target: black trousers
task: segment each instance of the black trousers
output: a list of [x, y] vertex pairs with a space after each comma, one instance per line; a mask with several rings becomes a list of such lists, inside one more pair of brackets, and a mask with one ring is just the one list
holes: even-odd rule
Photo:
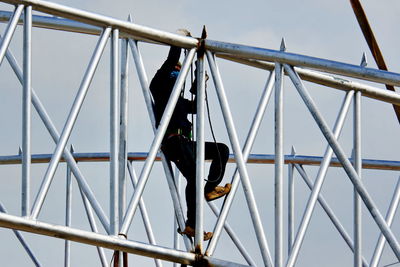
[[[195, 226], [196, 198], [196, 143], [181, 135], [175, 135], [163, 141], [162, 150], [168, 160], [174, 162], [182, 174], [187, 179], [187, 184], [185, 192], [186, 196], [187, 212], [187, 220], [186, 224], [194, 228]], [[205, 142], [205, 160], [211, 160], [207, 181], [204, 189], [205, 193], [212, 191], [222, 180], [225, 172], [225, 168], [229, 157], [229, 149], [225, 144], [221, 143]]]

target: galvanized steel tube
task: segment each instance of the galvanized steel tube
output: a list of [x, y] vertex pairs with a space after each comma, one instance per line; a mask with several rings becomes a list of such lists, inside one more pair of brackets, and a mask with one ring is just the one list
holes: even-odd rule
[[119, 163], [118, 172], [119, 179], [118, 183], [119, 189], [118, 188], [119, 204], [119, 224], [121, 225], [124, 214], [126, 207], [126, 185], [127, 181], [126, 177], [126, 171], [128, 162], [127, 159], [127, 145], [128, 137], [127, 133], [128, 117], [128, 68], [129, 64], [128, 55], [128, 40], [124, 38], [121, 42], [121, 58], [120, 99], [120, 111], [119, 134], [119, 146], [118, 165]]
[[275, 96], [274, 123], [275, 157], [275, 181], [274, 185], [275, 193], [275, 262], [275, 267], [280, 267], [283, 263], [283, 167], [284, 163], [283, 144], [283, 67], [278, 62], [275, 66]]
[[[354, 123], [353, 132], [353, 139], [354, 147], [353, 151], [354, 163], [354, 167], [358, 175], [358, 178], [361, 179], [362, 175], [362, 170], [361, 139], [361, 93], [356, 91], [354, 99], [353, 125]], [[356, 189], [354, 187], [354, 241], [355, 245], [354, 256], [354, 267], [362, 267], [362, 215], [361, 213], [362, 209], [361, 204], [361, 200]]]
[[[25, 251], [26, 251], [30, 258], [33, 262], [36, 267], [38, 267], [42, 266], [36, 257], [33, 252], [30, 248], [22, 234], [18, 231], [13, 229], [14, 230], [12, 230], [15, 235], [23, 247]], [[1, 202], [0, 203], [0, 213], [7, 213], [7, 211]]]
[[[67, 166], [66, 177], [66, 203], [65, 220], [65, 224], [67, 227], [71, 226], [71, 222], [72, 216], [71, 218], [72, 212], [72, 185], [71, 174], [71, 170], [69, 166]], [[64, 267], [69, 267], [71, 266], [70, 261], [70, 242], [69, 240], [65, 240], [64, 255]], [[71, 147], [71, 153], [73, 153], [73, 147]]]
[[3, 60], [16, 28], [19, 19], [24, 9], [24, 5], [18, 5], [15, 10], [11, 19], [8, 24], [2, 41], [0, 45], [0, 67], [1, 65]]
[[31, 90], [32, 67], [31, 63], [32, 55], [32, 8], [28, 5], [24, 10], [24, 20], [23, 53], [23, 85], [22, 108], [22, 164], [21, 201], [21, 216], [30, 216], [30, 191], [31, 169], [31, 101], [32, 97]]
[[[329, 218], [340, 234], [350, 249], [354, 252], [355, 250], [354, 243], [349, 234], [348, 234], [338, 218], [328, 204], [322, 194], [321, 192], [318, 197], [318, 201], [326, 213]], [[295, 164], [294, 166], [307, 185], [310, 189], [311, 190], [313, 190], [314, 186], [313, 182], [310, 179], [302, 166], [298, 164]], [[368, 267], [368, 264], [364, 258], [362, 258], [362, 263], [364, 267]]]
[[197, 102], [196, 135], [196, 203], [196, 213], [195, 236], [195, 249], [198, 253], [202, 253], [203, 249], [203, 241], [204, 205], [204, 188], [205, 170], [204, 172], [205, 165], [204, 161], [205, 161], [204, 127], [205, 107], [205, 77], [204, 54], [198, 57], [197, 64], [197, 93], [196, 97]]
[[320, 71], [337, 74], [387, 84], [398, 86], [400, 85], [400, 74], [386, 71], [369, 68], [361, 67], [357, 65], [353, 65], [330, 60], [323, 59], [307, 56], [279, 51], [268, 49], [236, 44], [221, 42], [206, 39], [205, 44], [207, 50], [217, 53], [228, 53], [233, 54], [236, 56], [252, 59], [256, 59], [298, 66], [303, 66], [309, 68], [316, 69]]
[[[389, 227], [391, 227], [400, 201], [400, 179], [399, 177], [392, 199], [390, 205], [385, 218], [387, 223]], [[370, 267], [377, 267], [381, 258], [386, 240], [382, 233], [381, 235], [380, 233], [379, 239], [375, 248], [372, 258], [371, 257]]]
[[36, 0], [2, 0], [2, 2], [16, 4], [32, 5], [33, 9], [53, 15], [71, 19], [96, 26], [105, 27], [111, 27], [127, 34], [131, 35], [131, 37], [140, 37], [159, 42], [186, 48], [196, 48], [198, 43], [197, 39], [166, 32], [143, 26], [124, 21], [98, 14], [74, 8], [51, 2]]
[[[253, 144], [259, 128], [271, 95], [274, 84], [275, 76], [274, 70], [270, 75], [264, 89], [258, 106], [247, 137], [245, 143], [243, 151], [243, 156], [247, 162], [250, 152], [251, 148]], [[232, 186], [231, 191], [226, 197], [225, 202], [214, 229], [214, 233], [213, 237], [209, 243], [206, 253], [209, 255], [212, 255], [215, 249], [227, 217], [229, 211], [240, 182], [239, 174], [236, 168], [232, 181]], [[273, 163], [275, 159], [275, 155], [273, 155]]]
[[[83, 176], [78, 167], [72, 154], [66, 148], [64, 151], [64, 156], [66, 160], [71, 168], [80, 186], [85, 193], [91, 203], [97, 214], [99, 218], [107, 232], [109, 231], [109, 224], [108, 219]], [[40, 100], [36, 94], [33, 88], [31, 88], [32, 92], [32, 103], [50, 134], [53, 140], [57, 143], [59, 139], [59, 134], [57, 130], [51, 120], [44, 107]], [[9, 50], [7, 50], [6, 55], [7, 59], [21, 84], [23, 83], [23, 75], [20, 67], [17, 62], [15, 58]], [[49, 155], [49, 159], [52, 157]]]
[[[129, 45], [131, 49], [137, 71], [138, 75], [149, 116], [154, 133], [157, 131], [155, 125], [155, 118], [153, 110], [153, 104], [152, 97], [150, 93], [149, 85], [143, 62], [140, 52], [138, 49], [136, 41], [129, 39]], [[185, 227], [185, 221], [183, 211], [181, 204], [179, 195], [176, 187], [174, 182], [172, 170], [170, 169], [170, 165], [167, 161], [163, 153], [161, 151], [160, 155], [169, 188], [175, 211], [176, 216], [179, 226], [179, 228], [183, 230]], [[189, 251], [192, 247], [191, 240], [186, 236], [184, 236], [184, 240], [186, 248]]]
[[258, 210], [249, 178], [242, 153], [229, 107], [223, 86], [215, 60], [214, 56], [207, 50], [207, 57], [216, 89], [222, 112], [227, 129], [228, 134], [236, 159], [242, 183], [250, 213], [260, 248], [263, 260], [266, 266], [272, 266], [272, 261], [268, 247], [267, 241], [265, 235]]
[[119, 162], [119, 155], [118, 151], [119, 145], [119, 95], [119, 46], [119, 33], [117, 29], [113, 29], [111, 35], [110, 72], [111, 75], [110, 80], [110, 148], [110, 218], [110, 234], [117, 235], [119, 231], [119, 226], [120, 222], [119, 217], [119, 178], [118, 174]]
[[74, 124], [78, 115], [80, 109], [82, 105], [91, 81], [102, 53], [105, 47], [106, 43], [111, 31], [111, 28], [107, 28], [103, 33], [98, 43], [82, 82], [79, 90], [67, 119], [65, 125], [54, 152], [48, 168], [45, 175], [34, 203], [31, 214], [31, 218], [37, 218], [52, 180], [58, 164], [66, 145]]
[[[285, 69], [293, 81], [299, 93], [303, 99], [321, 130], [330, 145], [341, 163], [351, 181], [354, 185], [378, 226], [386, 238], [397, 258], [400, 260], [400, 246], [392, 231], [388, 226], [380, 212], [365, 188], [362, 182], [358, 179], [358, 175], [345, 155], [341, 147], [319, 112], [310, 96], [308, 94], [297, 75], [289, 65], [285, 65]], [[289, 257], [288, 266], [293, 266], [296, 257]], [[291, 256], [295, 255], [293, 252]]]
[[161, 142], [173, 113], [176, 103], [178, 99], [186, 76], [190, 68], [190, 66], [195, 54], [195, 49], [191, 49], [182, 66], [182, 68], [176, 82], [173, 90], [164, 111], [164, 113], [154, 139], [151, 145], [148, 157], [146, 160], [142, 170], [140, 176], [138, 183], [137, 188], [129, 203], [123, 225], [122, 226], [120, 232], [121, 233], [126, 235], [128, 231], [137, 207], [140, 198], [143, 192], [144, 188], [149, 176], [151, 168], [154, 162], [157, 152], [159, 149]]
[[[149, 242], [152, 245], [157, 245], [154, 235], [151, 224], [145, 204], [145, 203], [142, 197], [139, 202], [139, 208], [142, 215], [142, 218]], [[137, 177], [135, 172], [132, 166], [132, 162], [128, 162], [128, 170], [130, 179], [132, 183], [132, 186], [134, 190], [136, 189], [137, 181]], [[160, 260], [159, 259], [155, 259], [155, 263], [157, 267], [161, 267], [162, 265]]]

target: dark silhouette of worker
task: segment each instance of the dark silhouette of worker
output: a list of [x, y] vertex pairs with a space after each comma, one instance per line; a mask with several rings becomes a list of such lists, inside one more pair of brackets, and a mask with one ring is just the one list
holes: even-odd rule
[[[196, 142], [191, 140], [192, 128], [192, 123], [187, 119], [188, 114], [196, 114], [196, 100], [189, 100], [184, 98], [182, 93], [178, 100], [166, 132], [163, 139], [161, 149], [168, 160], [174, 162], [187, 181], [187, 185], [185, 190], [187, 209], [187, 215], [186, 228], [179, 233], [192, 237], [195, 235], [196, 191]], [[151, 81], [150, 88], [154, 101], [154, 110], [157, 128], [158, 126], [181, 68], [179, 61], [181, 52], [181, 48], [172, 46], [169, 51], [168, 57]], [[219, 198], [229, 193], [232, 184], [227, 184], [223, 187], [218, 185], [223, 179], [225, 168], [229, 155], [229, 149], [224, 143], [205, 142], [205, 159], [212, 160], [209, 171], [204, 190], [206, 200], [211, 201]], [[190, 90], [193, 94], [197, 90], [196, 85], [198, 80], [195, 79]], [[209, 240], [212, 236], [212, 232], [204, 232], [204, 240]], [[184, 31], [184, 35], [190, 35], [188, 31]]]

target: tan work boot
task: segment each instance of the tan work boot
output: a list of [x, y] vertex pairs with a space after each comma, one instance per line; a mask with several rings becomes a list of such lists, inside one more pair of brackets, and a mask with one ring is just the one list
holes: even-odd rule
[[[195, 237], [195, 229], [194, 229], [190, 226], [186, 226], [184, 230], [185, 231], [179, 231], [179, 229], [178, 228], [178, 233], [182, 235], [186, 235], [190, 237]], [[204, 232], [203, 240], [206, 241], [211, 239], [213, 235], [213, 233], [211, 232]]]
[[225, 187], [217, 186], [211, 192], [205, 193], [205, 199], [208, 201], [212, 201], [217, 199], [229, 193], [231, 189], [231, 185], [232, 184], [228, 183], [224, 186]]

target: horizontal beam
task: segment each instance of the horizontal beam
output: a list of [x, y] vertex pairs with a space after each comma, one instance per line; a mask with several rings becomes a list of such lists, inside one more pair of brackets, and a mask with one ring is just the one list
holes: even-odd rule
[[[13, 4], [22, 4], [27, 6], [31, 5], [33, 9], [39, 11], [73, 20], [82, 23], [89, 24], [88, 28], [79, 23], [73, 22], [71, 26], [67, 20], [53, 20], [43, 17], [36, 17], [40, 20], [46, 20], [41, 22], [42, 27], [69, 30], [77, 32], [86, 32], [93, 35], [96, 30], [92, 26], [103, 28], [108, 26], [119, 30], [121, 34], [125, 34], [129, 37], [139, 40], [162, 43], [187, 48], [193, 48], [198, 46], [198, 39], [179, 35], [124, 21], [98, 14], [45, 1], [37, 0], [0, 0], [3, 2]], [[250, 59], [256, 59], [293, 65], [294, 66], [302, 66], [325, 72], [337, 74], [396, 86], [400, 86], [400, 74], [376, 69], [368, 68], [350, 64], [324, 59], [280, 51], [243, 45], [229, 43], [210, 40], [205, 40], [205, 48], [216, 53], [226, 53]], [[56, 25], [51, 26], [52, 22]]]
[[[395, 170], [400, 170], [400, 161], [383, 160], [363, 159], [362, 164], [363, 169]], [[286, 155], [284, 158], [284, 163], [287, 164], [313, 165], [315, 166], [320, 165], [323, 159], [324, 158], [316, 156], [294, 155]], [[73, 153], [73, 156], [76, 162], [108, 162], [110, 158], [110, 154], [105, 152], [103, 153]], [[275, 164], [275, 156], [272, 154], [250, 154], [247, 163], [260, 164]], [[0, 165], [6, 165], [21, 164], [22, 155], [11, 155], [9, 156], [0, 156]], [[147, 159], [148, 153], [144, 152], [132, 152], [128, 154], [128, 161], [144, 161]], [[32, 157], [32, 163], [48, 163], [51, 158], [52, 154], [34, 154]], [[340, 167], [342, 166], [337, 158], [332, 158], [330, 165], [332, 167]], [[235, 161], [232, 153], [229, 158], [229, 163], [234, 163]], [[156, 161], [162, 160], [158, 154]], [[64, 157], [60, 161], [65, 162]]]
[[[363, 96], [379, 100], [396, 105], [400, 106], [400, 94], [388, 90], [375, 87], [352, 81], [344, 79], [340, 77], [328, 75], [311, 70], [295, 67], [296, 71], [303, 80], [329, 87], [345, 91], [355, 90], [361, 92]], [[221, 58], [242, 64], [262, 69], [271, 71], [275, 69], [275, 64], [258, 60], [241, 58], [234, 55], [222, 54], [218, 54], [217, 57]]]
[[[32, 18], [32, 26], [38, 28], [57, 30], [75, 33], [79, 33], [93, 35], [100, 35], [103, 29], [103, 27], [95, 26], [65, 18], [49, 16], [33, 15]], [[5, 23], [9, 21], [13, 14], [13, 12], [0, 10], [0, 22]], [[153, 43], [157, 42], [143, 38], [139, 37], [135, 37], [135, 40]], [[121, 38], [131, 38], [132, 36], [126, 33], [122, 33], [118, 36]], [[23, 25], [23, 18], [21, 17], [18, 22], [18, 24]]]
[[163, 31], [144, 26], [121, 20], [98, 14], [50, 2], [38, 0], [1, 0], [1, 2], [12, 4], [21, 4], [27, 6], [32, 6], [33, 10], [34, 10], [61, 17], [73, 20], [102, 28], [111, 27], [136, 39], [145, 39], [157, 42], [169, 44], [185, 48], [192, 48], [197, 47], [198, 43], [197, 39]]
[[[38, 221], [7, 214], [3, 213], [0, 213], [0, 227], [10, 228], [11, 229], [59, 238], [72, 241], [95, 246], [107, 248], [113, 250], [125, 252], [173, 262], [190, 265], [195, 265], [197, 256], [193, 253], [177, 250], [159, 246], [151, 245], [135, 241], [127, 240], [114, 236], [110, 236], [63, 226], [50, 224]], [[212, 266], [246, 266], [205, 256], [204, 255], [204, 260]]]
[[301, 66], [325, 72], [371, 81], [379, 83], [388, 84], [396, 86], [400, 86], [400, 74], [381, 70], [363, 67], [331, 60], [324, 59], [308, 56], [280, 51], [244, 45], [230, 43], [211, 40], [205, 40], [205, 48], [217, 54], [221, 53], [226, 54], [226, 53], [235, 55], [243, 58], [263, 60], [264, 61], [277, 62], [294, 66]]

